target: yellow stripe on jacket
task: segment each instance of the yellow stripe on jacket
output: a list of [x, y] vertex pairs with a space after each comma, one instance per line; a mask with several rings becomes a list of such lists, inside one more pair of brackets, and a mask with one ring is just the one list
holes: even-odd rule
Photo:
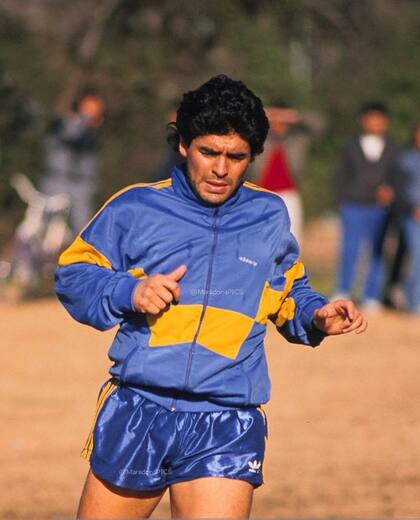
[[262, 324], [266, 324], [270, 316], [277, 316], [275, 324], [280, 327], [288, 320], [293, 319], [295, 312], [295, 303], [293, 298], [288, 296], [296, 280], [304, 276], [305, 270], [302, 262], [298, 261], [289, 268], [284, 274], [286, 281], [283, 290], [277, 290], [271, 288], [268, 281], [265, 283], [256, 317], [256, 321]]
[[[93, 246], [79, 236], [74, 241], [60, 256], [58, 262], [59, 266], [65, 266], [80, 262], [93, 264], [110, 269], [113, 268], [111, 263], [107, 257], [100, 252]], [[144, 270], [141, 266], [128, 270], [129, 273], [136, 278], [142, 279], [148, 277]]]
[[138, 183], [125, 187], [118, 191], [109, 198], [99, 209], [93, 216], [83, 229], [80, 231], [79, 235], [83, 233], [83, 232], [103, 210], [108, 204], [124, 193], [132, 189], [138, 188], [142, 188], [151, 187], [155, 189], [161, 189], [172, 185], [172, 178], [168, 178], [161, 181], [154, 182], [150, 183]]
[[[205, 312], [197, 340], [200, 345], [218, 354], [232, 359], [236, 358], [242, 345], [252, 328], [254, 321], [251, 317], [241, 313], [225, 309], [208, 306]], [[149, 342], [149, 347], [160, 347], [192, 342], [196, 333], [203, 307], [200, 303], [191, 305], [171, 305], [167, 310], [156, 316], [146, 315], [151, 334]]]
[[93, 264], [110, 269], [112, 269], [111, 263], [106, 256], [101, 253], [93, 246], [79, 236], [74, 241], [60, 256], [58, 262], [59, 267], [81, 262]]

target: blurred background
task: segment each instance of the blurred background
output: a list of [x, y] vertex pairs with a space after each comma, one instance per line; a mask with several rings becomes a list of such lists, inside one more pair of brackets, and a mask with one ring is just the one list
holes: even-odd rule
[[256, 0], [205, 1], [199, 0], [72, 0], [2, 0], [0, 7], [0, 202], [1, 220], [0, 239], [3, 243], [18, 218], [19, 202], [9, 183], [12, 173], [22, 171], [37, 183], [42, 173], [40, 144], [52, 114], [68, 107], [76, 96], [85, 89], [93, 89], [101, 95], [106, 106], [101, 138], [101, 171], [98, 197], [100, 201], [120, 187], [132, 182], [154, 179], [165, 149], [167, 113], [175, 107], [182, 93], [199, 85], [211, 76], [222, 72], [242, 80], [269, 105], [281, 97], [294, 107], [314, 109], [324, 114], [328, 122], [327, 130], [312, 147], [303, 182], [305, 209], [308, 217], [316, 216], [333, 208], [329, 185], [333, 163], [345, 136], [356, 131], [358, 106], [367, 99], [385, 99], [392, 114], [391, 133], [400, 140], [405, 140], [420, 101], [418, 54], [420, 46], [419, 0], [320, 1], [314, 0], [286, 0], [279, 2]]

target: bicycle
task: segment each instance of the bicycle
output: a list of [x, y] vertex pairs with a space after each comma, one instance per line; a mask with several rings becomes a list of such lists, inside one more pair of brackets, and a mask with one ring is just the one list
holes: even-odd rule
[[72, 235], [68, 222], [71, 204], [70, 197], [64, 193], [50, 196], [38, 191], [28, 177], [21, 173], [16, 173], [11, 180], [11, 184], [19, 196], [27, 205], [22, 222], [16, 228], [9, 258], [0, 262], [0, 281], [6, 295], [14, 299], [20, 299], [31, 296], [38, 296], [50, 291], [53, 272], [55, 268], [58, 254], [70, 242]]

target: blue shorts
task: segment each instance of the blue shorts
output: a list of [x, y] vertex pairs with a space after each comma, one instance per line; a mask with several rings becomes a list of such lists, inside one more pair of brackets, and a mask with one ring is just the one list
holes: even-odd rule
[[214, 412], [173, 412], [143, 397], [128, 387], [111, 380], [103, 386], [99, 395], [94, 424], [81, 455], [90, 460], [91, 469], [96, 476], [120, 487], [139, 490], [151, 490], [163, 488], [177, 482], [186, 481], [204, 477], [223, 477], [247, 481], [257, 488], [263, 483], [262, 469], [267, 431], [265, 416], [259, 408], [252, 407]]

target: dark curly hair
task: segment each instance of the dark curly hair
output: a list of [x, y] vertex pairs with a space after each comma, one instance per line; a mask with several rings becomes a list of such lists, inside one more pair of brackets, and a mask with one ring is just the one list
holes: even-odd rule
[[168, 125], [169, 134], [168, 141], [177, 152], [181, 138], [188, 147], [193, 139], [200, 136], [213, 134], [218, 135], [224, 135], [232, 133], [236, 133], [249, 143], [252, 158], [263, 151], [263, 146], [269, 128], [269, 124], [260, 99], [255, 95], [240, 81], [235, 81], [224, 75], [219, 75], [212, 78], [195, 90], [184, 93], [177, 114], [176, 121]]
[[359, 113], [361, 115], [363, 115], [369, 112], [378, 112], [384, 115], [384, 116], [388, 116], [389, 112], [388, 108], [386, 104], [380, 101], [366, 101], [360, 106]]

